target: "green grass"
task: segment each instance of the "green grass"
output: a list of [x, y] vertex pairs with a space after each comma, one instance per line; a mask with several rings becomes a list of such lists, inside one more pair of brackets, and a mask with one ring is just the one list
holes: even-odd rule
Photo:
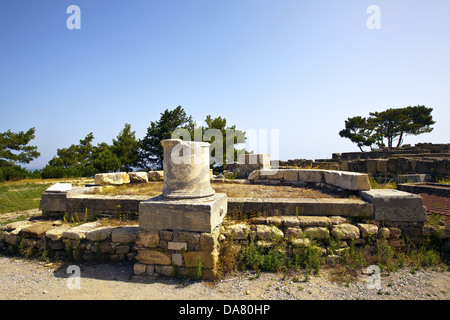
[[12, 182], [5, 182], [0, 184], [0, 214], [11, 212], [16, 212], [28, 210], [38, 208], [40, 200], [42, 194], [48, 187], [52, 185], [51, 183], [44, 183], [40, 184], [27, 182], [22, 183]]

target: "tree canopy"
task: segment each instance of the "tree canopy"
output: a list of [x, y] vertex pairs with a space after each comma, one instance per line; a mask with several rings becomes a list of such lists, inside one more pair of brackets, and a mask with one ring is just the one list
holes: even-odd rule
[[145, 169], [162, 168], [163, 162], [163, 148], [160, 142], [162, 140], [171, 138], [172, 132], [179, 128], [188, 128], [193, 126], [192, 116], [187, 116], [185, 111], [180, 105], [173, 110], [166, 109], [161, 115], [159, 121], [151, 121], [145, 137], [141, 141], [141, 149], [139, 155], [139, 166]]
[[370, 112], [368, 118], [357, 116], [349, 118], [345, 122], [345, 128], [338, 133], [341, 137], [350, 139], [353, 142], [363, 151], [363, 147], [369, 147], [372, 149], [374, 144], [378, 147], [394, 147], [394, 142], [397, 142], [396, 147], [400, 147], [402, 144], [406, 135], [417, 135], [433, 131], [432, 125], [436, 123], [433, 121], [431, 113], [433, 109], [422, 106], [409, 106], [404, 108], [396, 108], [390, 109], [380, 112]]
[[14, 165], [20, 163], [24, 164], [29, 163], [40, 156], [40, 154], [37, 150], [37, 146], [29, 146], [30, 141], [35, 138], [35, 129], [34, 127], [25, 132], [21, 131], [17, 133], [13, 132], [9, 130], [0, 134], [0, 165]]

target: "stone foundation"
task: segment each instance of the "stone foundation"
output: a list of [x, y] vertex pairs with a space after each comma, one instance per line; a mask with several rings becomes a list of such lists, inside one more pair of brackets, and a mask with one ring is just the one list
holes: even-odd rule
[[219, 225], [211, 233], [171, 230], [170, 229], [146, 231], [140, 230], [137, 237], [136, 246], [138, 254], [136, 258], [139, 262], [134, 265], [134, 271], [136, 275], [159, 275], [198, 278], [213, 280], [216, 275], [219, 249]]

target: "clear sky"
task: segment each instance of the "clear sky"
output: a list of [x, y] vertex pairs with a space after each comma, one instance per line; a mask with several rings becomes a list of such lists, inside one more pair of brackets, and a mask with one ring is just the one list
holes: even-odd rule
[[[143, 138], [151, 121], [158, 120], [161, 112], [181, 105], [195, 120], [202, 121], [208, 115], [225, 117], [229, 124], [245, 130], [279, 130], [279, 156], [280, 160], [330, 158], [333, 152], [359, 151], [356, 145], [338, 135], [347, 118], [389, 108], [423, 105], [433, 108], [434, 132], [415, 137], [405, 137], [405, 143], [414, 144], [418, 142], [450, 143], [450, 1], [446, 0], [182, 0], [27, 0], [1, 0], [0, 5], [0, 131], [23, 131], [36, 127], [36, 139], [31, 143], [38, 146], [42, 156], [30, 164], [29, 168], [42, 168], [56, 153], [57, 148], [68, 147], [93, 131], [96, 143], [112, 141], [128, 122], [139, 138]], [[65, 21], [72, 15], [65, 12], [70, 5], [78, 5], [81, 11], [81, 29], [69, 30]], [[379, 20], [381, 29], [369, 29], [366, 22], [371, 17], [366, 8], [375, 4], [380, 10]]]

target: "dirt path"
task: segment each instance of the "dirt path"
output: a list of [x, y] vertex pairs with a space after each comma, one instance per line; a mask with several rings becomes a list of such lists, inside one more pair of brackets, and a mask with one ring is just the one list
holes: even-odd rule
[[302, 273], [286, 276], [282, 274], [264, 273], [259, 276], [249, 272], [236, 274], [214, 284], [205, 282], [164, 278], [142, 278], [133, 276], [132, 264], [79, 264], [80, 271], [79, 288], [73, 272], [67, 272], [70, 264], [47, 264], [43, 262], [0, 256], [0, 299], [42, 299], [46, 300], [77, 299], [120, 299], [131, 300], [138, 299], [179, 300], [219, 300], [223, 299], [232, 300], [252, 299], [274, 300], [323, 300], [391, 299], [433, 299], [448, 300], [450, 296], [450, 273], [430, 270], [419, 271], [414, 274], [405, 269], [387, 276], [381, 276], [381, 289], [369, 289], [366, 282], [368, 276], [363, 276], [360, 281], [348, 285], [335, 283], [328, 280], [327, 270], [323, 270], [319, 276], [314, 276], [306, 283]]

